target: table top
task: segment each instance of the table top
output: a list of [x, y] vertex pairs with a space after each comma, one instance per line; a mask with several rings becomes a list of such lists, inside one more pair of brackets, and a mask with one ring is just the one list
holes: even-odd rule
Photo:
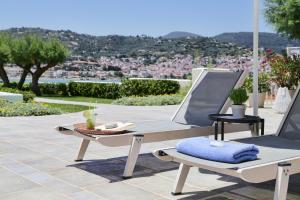
[[263, 119], [258, 116], [247, 115], [246, 114], [244, 118], [236, 118], [231, 114], [210, 114], [208, 118], [214, 121], [228, 122], [233, 123], [254, 123], [261, 122]]

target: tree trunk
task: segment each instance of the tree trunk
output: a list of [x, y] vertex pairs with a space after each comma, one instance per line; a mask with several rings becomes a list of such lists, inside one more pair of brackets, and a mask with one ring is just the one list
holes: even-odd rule
[[41, 96], [42, 95], [40, 90], [39, 83], [38, 84], [39, 79], [42, 75], [45, 72], [52, 67], [56, 65], [48, 65], [44, 67], [38, 67], [34, 73], [32, 73], [32, 82], [31, 89], [37, 96]]
[[41, 93], [38, 82], [40, 77], [40, 75], [36, 73], [35, 73], [33, 74], [32, 75], [32, 80], [31, 89], [37, 96], [41, 96]]
[[1, 66], [0, 67], [0, 76], [3, 82], [3, 86], [5, 87], [9, 87], [10, 86], [10, 82], [6, 72], [3, 65]]
[[21, 90], [25, 81], [28, 74], [28, 72], [24, 70], [23, 71], [21, 75], [21, 77], [17, 86], [17, 88]]

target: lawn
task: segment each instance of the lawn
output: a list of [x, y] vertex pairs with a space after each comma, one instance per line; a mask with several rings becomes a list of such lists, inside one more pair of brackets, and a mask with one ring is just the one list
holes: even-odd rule
[[78, 105], [64, 104], [48, 103], [41, 103], [42, 105], [47, 107], [49, 108], [58, 109], [62, 111], [63, 113], [67, 113], [80, 112], [86, 110], [90, 109], [89, 108], [89, 106]]
[[113, 100], [111, 99], [107, 99], [91, 97], [74, 96], [69, 97], [53, 96], [43, 96], [43, 98], [58, 100], [70, 101], [83, 102], [95, 103], [104, 104], [111, 104]]

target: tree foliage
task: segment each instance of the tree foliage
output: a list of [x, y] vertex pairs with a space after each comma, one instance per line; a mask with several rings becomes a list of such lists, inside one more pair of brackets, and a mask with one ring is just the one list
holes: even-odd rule
[[294, 39], [300, 39], [300, 0], [266, 0], [266, 10], [265, 14], [267, 19], [270, 23], [274, 25], [274, 26], [278, 32], [286, 35]]
[[29, 72], [30, 68], [32, 68], [34, 64], [32, 52], [35, 51], [33, 46], [32, 45], [33, 42], [32, 41], [33, 37], [29, 36], [25, 36], [25, 37], [18, 39], [13, 39], [12, 43], [11, 50], [12, 61], [21, 68], [23, 69], [23, 71], [21, 75], [20, 80], [18, 84], [18, 88], [21, 89]]
[[41, 40], [41, 38], [34, 38], [32, 47], [33, 46], [34, 47], [31, 52], [33, 59], [35, 70], [31, 69], [29, 71], [32, 77], [32, 91], [34, 91], [37, 95], [41, 95], [41, 93], [38, 84], [39, 79], [42, 75], [46, 71], [60, 63], [63, 63], [66, 58], [68, 55], [68, 51], [65, 46], [55, 39], [52, 39], [46, 42]]
[[[42, 38], [36, 35], [28, 35], [20, 38], [10, 39], [9, 53], [11, 58], [11, 61], [20, 67], [23, 71], [20, 80], [18, 84], [18, 88], [21, 89], [23, 85], [28, 74], [30, 74], [32, 78], [32, 82], [31, 87], [32, 91], [39, 95], [41, 94], [40, 89], [38, 83], [39, 79], [44, 72], [60, 63], [64, 62], [64, 61], [68, 55], [68, 51], [66, 47], [60, 42], [56, 39], [43, 40]], [[0, 49], [0, 57], [1, 55], [1, 48]], [[1, 75], [1, 68], [0, 73]], [[1, 41], [0, 46], [1, 47]]]

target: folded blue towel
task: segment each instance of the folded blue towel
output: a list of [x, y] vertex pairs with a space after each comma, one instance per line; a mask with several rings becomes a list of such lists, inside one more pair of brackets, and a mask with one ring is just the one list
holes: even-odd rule
[[178, 152], [189, 155], [195, 157], [209, 160], [230, 163], [240, 163], [245, 161], [249, 161], [257, 159], [257, 155], [259, 152], [258, 148], [252, 144], [244, 144], [229, 142], [221, 142], [223, 146], [218, 146], [212, 145], [215, 141], [205, 137], [198, 137], [196, 138], [191, 138], [182, 140], [176, 144], [176, 148]]

